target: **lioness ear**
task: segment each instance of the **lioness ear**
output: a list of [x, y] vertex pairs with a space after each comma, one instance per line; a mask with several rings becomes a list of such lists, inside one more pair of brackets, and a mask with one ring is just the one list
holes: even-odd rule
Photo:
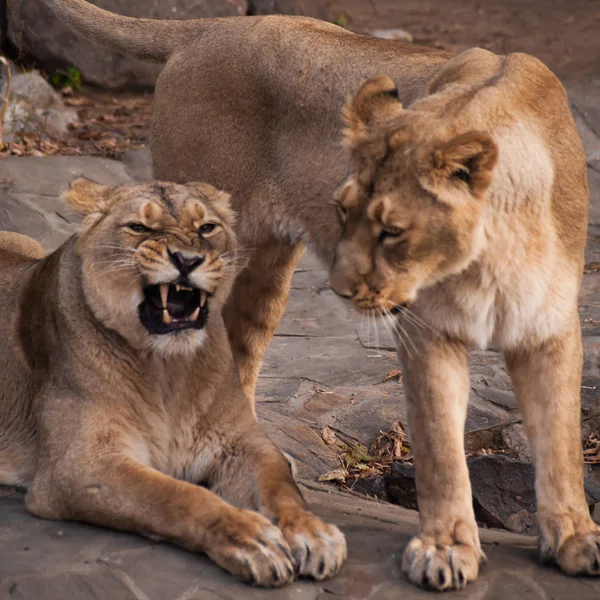
[[236, 214], [231, 205], [231, 195], [223, 191], [219, 190], [215, 195], [211, 196], [211, 201], [214, 209], [217, 214], [232, 227], [234, 227], [236, 220]]
[[106, 211], [106, 201], [109, 193], [112, 189], [111, 187], [99, 184], [84, 177], [79, 177], [72, 181], [68, 190], [62, 195], [67, 200], [75, 211], [86, 216], [93, 213], [100, 213]]
[[473, 131], [454, 138], [433, 153], [432, 162], [432, 169], [428, 174], [421, 178], [421, 183], [441, 200], [451, 203], [456, 203], [461, 191], [468, 191], [472, 196], [481, 197], [492, 182], [492, 174], [498, 158], [498, 149], [490, 135], [484, 132]]
[[398, 90], [391, 78], [386, 75], [377, 75], [366, 81], [355, 96], [347, 102], [343, 109], [343, 117], [347, 127], [344, 132], [347, 143], [352, 147], [356, 146], [363, 138], [369, 127], [380, 121], [401, 111], [402, 106], [398, 99]]

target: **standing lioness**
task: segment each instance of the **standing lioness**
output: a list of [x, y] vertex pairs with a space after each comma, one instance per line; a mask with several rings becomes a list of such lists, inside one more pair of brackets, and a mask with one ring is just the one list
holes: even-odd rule
[[352, 154], [350, 173], [336, 196], [342, 232], [331, 271], [330, 285], [336, 293], [351, 300], [359, 310], [395, 315], [415, 463], [421, 527], [404, 554], [403, 569], [412, 581], [441, 589], [459, 587], [476, 578], [483, 557], [475, 520], [463, 441], [469, 391], [468, 348], [485, 348], [493, 342], [502, 349], [517, 394], [536, 465], [536, 487], [541, 557], [555, 562], [568, 574], [600, 575], [600, 528], [590, 517], [583, 486], [583, 458], [580, 433], [580, 398], [582, 348], [577, 299], [583, 268], [588, 196], [585, 159], [560, 83], [536, 60], [525, 55], [498, 56], [474, 50], [452, 59], [431, 78], [419, 99], [404, 109], [393, 81], [387, 76], [372, 77], [346, 107], [346, 140]]
[[[240, 242], [253, 248], [249, 265], [236, 281], [225, 319], [245, 391], [252, 395], [265, 348], [283, 312], [293, 269], [307, 242], [329, 266], [343, 231], [332, 276], [332, 288], [367, 310], [391, 309], [410, 300], [426, 324], [408, 345], [406, 379], [422, 521], [421, 532], [406, 552], [404, 567], [412, 581], [439, 589], [460, 587], [477, 576], [482, 555], [472, 508], [462, 438], [468, 395], [467, 347], [494, 342], [503, 348], [522, 406], [538, 468], [537, 484], [542, 554], [570, 574], [600, 574], [599, 530], [588, 514], [583, 491], [579, 420], [581, 345], [576, 300], [582, 269], [587, 217], [586, 165], [565, 95], [556, 77], [536, 59], [520, 54], [503, 57], [478, 49], [457, 56], [404, 43], [355, 35], [335, 26], [310, 19], [279, 17], [160, 21], [119, 17], [79, 0], [45, 0], [62, 19], [91, 38], [142, 58], [167, 62], [156, 86], [152, 145], [155, 177], [174, 181], [205, 180], [232, 193], [240, 219], [236, 229]], [[346, 150], [341, 146], [342, 105], [368, 78], [381, 72], [389, 75], [368, 83], [347, 112], [350, 128]], [[339, 218], [331, 198], [347, 172], [351, 150], [351, 176], [340, 192]]]
[[204, 184], [143, 183], [111, 188], [78, 178], [66, 195], [75, 209], [86, 215], [83, 230], [46, 258], [36, 242], [19, 234], [0, 233], [0, 331], [0, 484], [27, 486], [26, 506], [36, 515], [47, 518], [79, 520], [167, 539], [193, 551], [201, 551], [238, 578], [266, 586], [279, 586], [293, 580], [295, 573], [321, 579], [336, 573], [346, 555], [345, 539], [340, 531], [307, 511], [288, 464], [257, 424], [252, 406], [242, 390], [221, 314], [235, 275], [237, 249], [228, 195]]

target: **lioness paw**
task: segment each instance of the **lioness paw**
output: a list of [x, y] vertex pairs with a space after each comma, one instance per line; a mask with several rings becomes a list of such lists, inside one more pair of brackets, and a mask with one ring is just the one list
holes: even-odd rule
[[408, 545], [403, 556], [402, 571], [412, 583], [423, 587], [440, 591], [447, 590], [459, 590], [465, 587], [468, 582], [476, 580], [478, 576], [480, 562], [484, 561], [485, 557], [481, 551], [473, 546], [461, 543], [455, 543], [451, 545], [444, 545], [433, 543], [426, 543], [419, 537], [414, 537]]
[[294, 565], [291, 551], [280, 530], [261, 515], [252, 511], [244, 510], [235, 510], [231, 515], [219, 522], [212, 534], [206, 551], [209, 557], [221, 567], [242, 581], [264, 587], [279, 587], [294, 580]]
[[347, 556], [346, 538], [336, 526], [326, 523], [318, 517], [308, 511], [302, 510], [288, 516], [280, 524], [285, 538], [291, 549], [297, 573], [300, 576], [310, 577], [317, 580], [321, 580], [331, 577], [337, 573]]
[[556, 562], [563, 572], [569, 575], [577, 575], [600, 576], [600, 529], [594, 533], [573, 535], [564, 542], [558, 551], [556, 558]]
[[575, 513], [566, 511], [560, 512], [538, 511], [538, 518], [540, 526], [540, 537], [539, 542], [541, 557], [543, 561], [557, 564], [562, 571], [569, 575], [579, 575], [600, 576], [600, 526], [593, 522], [586, 510]]

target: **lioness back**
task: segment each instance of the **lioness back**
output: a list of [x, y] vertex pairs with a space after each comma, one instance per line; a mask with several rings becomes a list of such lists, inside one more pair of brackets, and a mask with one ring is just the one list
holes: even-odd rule
[[5, 255], [15, 255], [19, 257], [30, 259], [40, 259], [44, 257], [44, 250], [38, 242], [28, 236], [19, 233], [6, 231], [0, 231], [0, 259], [10, 258]]

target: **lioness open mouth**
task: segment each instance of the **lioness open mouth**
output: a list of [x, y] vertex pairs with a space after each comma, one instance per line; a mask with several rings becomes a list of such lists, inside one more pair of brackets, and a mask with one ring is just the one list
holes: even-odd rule
[[139, 306], [139, 311], [141, 322], [150, 333], [162, 335], [187, 329], [202, 329], [206, 324], [208, 313], [207, 291], [197, 288], [189, 287], [178, 284], [162, 284], [145, 287], [143, 291], [145, 299]]

